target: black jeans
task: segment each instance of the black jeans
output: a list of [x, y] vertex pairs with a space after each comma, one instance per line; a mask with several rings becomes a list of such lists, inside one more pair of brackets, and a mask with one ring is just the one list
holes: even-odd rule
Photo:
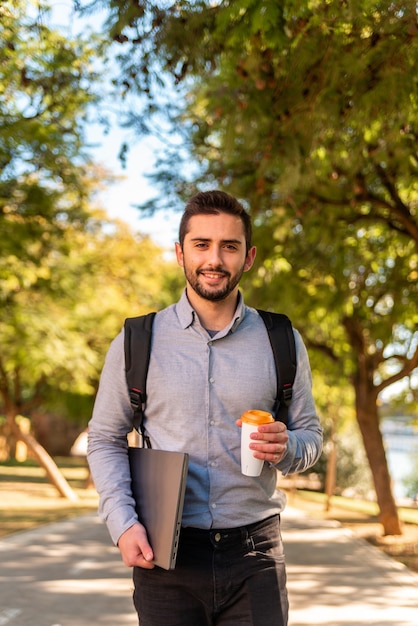
[[181, 532], [176, 566], [175, 570], [167, 571], [157, 567], [152, 570], [134, 568], [134, 603], [142, 626], [286, 626], [288, 611], [285, 564], [281, 537], [279, 516], [275, 516], [246, 527], [232, 529], [208, 530], [185, 528]]

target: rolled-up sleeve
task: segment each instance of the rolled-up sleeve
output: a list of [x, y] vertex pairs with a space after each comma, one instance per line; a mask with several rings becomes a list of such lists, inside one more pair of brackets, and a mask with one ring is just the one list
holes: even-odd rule
[[292, 400], [289, 408], [288, 423], [288, 433], [289, 439], [285, 456], [276, 466], [284, 475], [304, 471], [316, 463], [322, 453], [323, 432], [315, 406], [312, 393], [312, 377], [307, 350], [298, 331], [294, 330], [296, 346], [297, 364], [297, 370], [294, 383]]
[[132, 496], [128, 454], [127, 434], [132, 430], [132, 413], [126, 381], [122, 332], [112, 342], [106, 357], [94, 406], [92, 417], [89, 423], [88, 434], [88, 461], [94, 483], [100, 497], [99, 512], [100, 516], [106, 523], [113, 542], [117, 544], [120, 535], [137, 521], [134, 501]]

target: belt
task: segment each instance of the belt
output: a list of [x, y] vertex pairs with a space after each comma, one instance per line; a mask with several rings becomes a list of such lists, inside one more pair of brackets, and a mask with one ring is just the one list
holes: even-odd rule
[[192, 542], [201, 545], [210, 544], [216, 548], [225, 549], [232, 546], [251, 543], [251, 535], [255, 532], [260, 530], [274, 522], [278, 523], [280, 516], [278, 514], [262, 520], [245, 526], [219, 529], [214, 528], [210, 529], [203, 529], [192, 527], [182, 527], [180, 537], [180, 541]]

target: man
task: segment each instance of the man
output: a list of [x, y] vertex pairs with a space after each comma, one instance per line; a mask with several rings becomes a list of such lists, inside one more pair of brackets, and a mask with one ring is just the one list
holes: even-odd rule
[[100, 511], [126, 565], [134, 568], [134, 600], [141, 626], [281, 626], [287, 624], [288, 606], [284, 557], [280, 533], [280, 513], [285, 507], [285, 495], [276, 490], [276, 468], [285, 473], [305, 471], [317, 461], [322, 448], [322, 432], [311, 395], [311, 376], [307, 353], [300, 336], [296, 330], [297, 369], [289, 415], [288, 431], [281, 421], [260, 426], [251, 445], [254, 456], [265, 461], [261, 477], [245, 477], [240, 470], [240, 416], [247, 409], [272, 410], [276, 394], [276, 378], [274, 360], [265, 326], [256, 310], [246, 306], [238, 287], [242, 274], [252, 268], [257, 251], [251, 244], [251, 222], [248, 214], [234, 197], [219, 191], [198, 193], [187, 205], [181, 221], [176, 253], [178, 263], [184, 270], [187, 285], [180, 301], [157, 314], [154, 322], [151, 355], [147, 381], [146, 429], [154, 448], [183, 451], [189, 453], [189, 471], [176, 568], [170, 572], [154, 566], [152, 549], [143, 526], [138, 522], [131, 493], [126, 446], [126, 434], [132, 430], [132, 412], [125, 378], [123, 338], [122, 333], [113, 341], [107, 356], [89, 430], [89, 462], [100, 497]]

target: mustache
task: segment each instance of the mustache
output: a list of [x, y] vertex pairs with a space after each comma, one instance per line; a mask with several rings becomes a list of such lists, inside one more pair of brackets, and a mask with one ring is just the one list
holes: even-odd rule
[[226, 277], [230, 277], [230, 272], [218, 267], [213, 267], [209, 268], [205, 268], [199, 269], [197, 271], [197, 275], [208, 272], [209, 273], [217, 273], [222, 275]]

